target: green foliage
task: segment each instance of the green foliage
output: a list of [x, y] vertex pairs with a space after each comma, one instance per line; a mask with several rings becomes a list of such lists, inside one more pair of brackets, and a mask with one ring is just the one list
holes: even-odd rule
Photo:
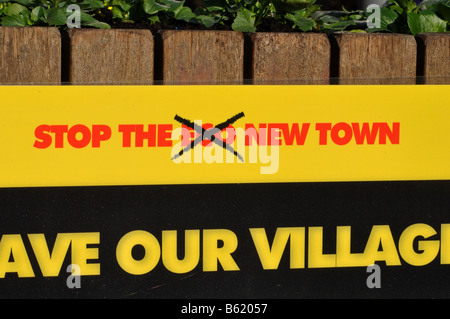
[[419, 5], [418, 9], [407, 12], [407, 22], [410, 32], [414, 35], [419, 33], [438, 32], [444, 32], [449, 31], [450, 11], [450, 0], [440, 1], [432, 0], [423, 2]]
[[368, 29], [369, 32], [379, 32], [406, 33], [415, 35], [419, 33], [434, 32], [446, 32], [448, 29], [448, 17], [445, 16], [446, 12], [450, 9], [450, 0], [436, 0], [424, 1], [418, 5], [414, 0], [389, 0], [390, 4], [387, 6], [381, 9], [381, 24], [380, 28], [376, 28]]
[[449, 32], [450, 10], [450, 0], [430, 0], [426, 1], [402, 0], [388, 0], [388, 4], [380, 9], [380, 19], [378, 27], [368, 27], [366, 21], [371, 17], [373, 12], [363, 11], [349, 12], [345, 10], [338, 15], [334, 12], [321, 15], [315, 17], [324, 28], [335, 31], [368, 32], [372, 33], [377, 32], [394, 33], [413, 34], [433, 32]]
[[314, 14], [312, 18], [315, 19], [316, 23], [318, 24], [320, 29], [324, 31], [335, 32], [347, 30], [351, 30], [356, 29], [358, 23], [363, 17], [363, 13], [359, 11], [350, 12], [343, 10], [345, 11], [322, 12], [318, 12]]
[[110, 28], [110, 25], [101, 21], [107, 17], [105, 13], [106, 11], [113, 22], [130, 23], [148, 23], [152, 24], [156, 22], [166, 23], [171, 20], [178, 20], [188, 22], [196, 17], [189, 7], [184, 6], [184, 1], [168, 0], [84, 0], [80, 1], [74, 0], [0, 0], [0, 17], [2, 26], [49, 26], [66, 27], [67, 20], [74, 11], [68, 10], [69, 5], [74, 4], [78, 5], [81, 10], [81, 26], [87, 27], [104, 28]]
[[209, 28], [212, 24], [222, 24], [229, 25], [234, 31], [251, 32], [255, 32], [265, 19], [271, 19], [275, 20], [281, 25], [287, 25], [295, 29], [299, 29], [303, 31], [309, 31], [314, 30], [316, 23], [311, 17], [314, 12], [320, 9], [319, 5], [315, 5], [315, 0], [204, 0], [205, 7], [196, 11], [198, 21]]
[[95, 19], [91, 13], [86, 13], [104, 7], [103, 1], [95, 0], [85, 0], [82, 2], [73, 1], [47, 0], [0, 0], [0, 17], [2, 26], [51, 26], [62, 27], [67, 24], [67, 20], [73, 12], [68, 9], [69, 5], [74, 4], [78, 4], [82, 10], [86, 10], [86, 12], [81, 12], [80, 18], [82, 26], [91, 26], [99, 28], [110, 28], [110, 26]]
[[[196, 17], [189, 7], [184, 6], [185, 1], [168, 0], [143, 0], [142, 4], [143, 12], [147, 19], [151, 22], [161, 22], [163, 23], [172, 20], [177, 20], [189, 22]], [[141, 5], [138, 2], [137, 5]]]
[[243, 32], [255, 32], [267, 25], [275, 24], [285, 30], [337, 32], [341, 31], [358, 32], [382, 32], [415, 34], [427, 32], [449, 32], [450, 0], [428, 0], [424, 1], [404, 0], [389, 0], [388, 4], [380, 9], [380, 19], [378, 28], [368, 27], [367, 21], [373, 12], [359, 11], [345, 11], [323, 12], [315, 0], [204, 0], [204, 5], [195, 9], [188, 7], [183, 0], [0, 0], [0, 22], [2, 26], [52, 26], [67, 28], [67, 20], [73, 12], [67, 8], [74, 3], [81, 8], [81, 27], [110, 28], [116, 24], [135, 24], [152, 25], [156, 23], [167, 25], [195, 24], [207, 28], [219, 26]]

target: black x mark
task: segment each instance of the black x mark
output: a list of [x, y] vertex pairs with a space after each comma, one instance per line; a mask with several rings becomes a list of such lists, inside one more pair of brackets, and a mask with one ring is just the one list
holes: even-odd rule
[[231, 152], [236, 156], [244, 163], [243, 157], [228, 144], [224, 141], [220, 142], [216, 140], [215, 134], [216, 134], [246, 115], [242, 112], [235, 115], [226, 121], [218, 125], [211, 129], [205, 129], [191, 121], [183, 118], [177, 115], [175, 116], [175, 120], [184, 125], [191, 128], [200, 135], [192, 141], [191, 144], [186, 147], [173, 157], [172, 160], [173, 160], [181, 156], [186, 152], [193, 148], [204, 140], [208, 140], [218, 145]]

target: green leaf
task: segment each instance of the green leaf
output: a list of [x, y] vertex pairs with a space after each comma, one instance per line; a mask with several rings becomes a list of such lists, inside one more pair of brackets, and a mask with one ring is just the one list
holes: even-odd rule
[[113, 7], [111, 11], [113, 15], [113, 19], [118, 19], [123, 20], [124, 18], [121, 10], [117, 7]]
[[112, 27], [108, 24], [103, 22], [101, 22], [97, 20], [93, 17], [87, 13], [83, 12], [80, 15], [80, 21], [82, 26], [89, 26], [101, 29], [109, 29]]
[[255, 14], [249, 10], [245, 8], [241, 8], [238, 12], [234, 21], [232, 24], [232, 29], [236, 31], [245, 32], [256, 32], [255, 21]]
[[296, 14], [291, 14], [289, 13], [285, 15], [285, 18], [290, 21], [293, 22], [294, 26], [298, 27], [299, 28], [304, 32], [312, 30], [315, 24], [313, 20], [309, 18], [304, 16], [305, 14], [304, 10], [300, 10], [295, 13]]
[[208, 12], [214, 12], [221, 11], [225, 9], [224, 7], [216, 6], [207, 6], [206, 8]]
[[22, 27], [27, 25], [27, 21], [25, 17], [23, 15], [17, 14], [15, 15], [10, 15], [3, 18], [2, 21], [1, 25], [4, 26], [13, 26]]
[[18, 3], [24, 6], [28, 6], [29, 5], [31, 1], [29, 0], [14, 0], [14, 2]]
[[39, 20], [44, 14], [44, 8], [40, 6], [36, 6], [31, 12], [30, 16], [31, 20], [35, 22], [39, 21]]
[[399, 16], [395, 11], [388, 9], [390, 8], [383, 7], [380, 11], [381, 18], [380, 25], [381, 25], [380, 28], [384, 30], [391, 30], [390, 26], [394, 24], [398, 18]]
[[24, 11], [28, 11], [28, 9], [24, 6], [20, 4], [16, 3], [14, 3], [9, 7], [7, 15], [16, 15], [20, 14]]
[[294, 25], [298, 27], [303, 31], [305, 32], [307, 31], [311, 31], [315, 25], [315, 23], [314, 21], [310, 19], [305, 17], [300, 17], [302, 18], [296, 18], [294, 22]]
[[316, 12], [320, 11], [321, 7], [320, 5], [312, 5], [309, 7], [305, 8], [305, 17], [310, 17]]
[[327, 29], [335, 31], [342, 31], [346, 29], [351, 26], [356, 26], [356, 22], [351, 20], [347, 21], [342, 21], [328, 24], [324, 24], [324, 28]]
[[407, 12], [411, 12], [418, 8], [414, 0], [388, 0], [388, 1], [397, 5]]
[[149, 17], [148, 16], [148, 20], [152, 23], [160, 22], [160, 20], [158, 16], [157, 15], [153, 15]]
[[124, 1], [118, 0], [120, 1], [113, 1], [114, 5], [119, 6], [120, 6], [121, 9], [125, 12], [129, 12], [132, 6], [130, 4], [125, 1]]
[[408, 23], [410, 29], [412, 34], [415, 35], [419, 33], [422, 33], [423, 28], [421, 19], [418, 13], [408, 13], [407, 17]]
[[225, 9], [227, 6], [227, 2], [224, 0], [204, 0], [204, 5], [207, 11], [210, 12], [220, 11], [225, 10]]
[[205, 27], [210, 28], [220, 21], [220, 17], [214, 16], [200, 15], [195, 18], [199, 21], [199, 22], [205, 26]]
[[419, 14], [412, 12], [408, 13], [407, 18], [409, 27], [412, 34], [415, 35], [421, 33], [429, 33], [442, 32], [446, 32], [447, 24], [444, 20], [440, 19], [435, 13], [429, 10], [422, 10]]
[[158, 3], [154, 0], [143, 0], [143, 9], [148, 15], [152, 15], [156, 14], [161, 11], [166, 10], [166, 7]]
[[174, 13], [174, 18], [178, 20], [182, 20], [188, 22], [190, 22], [193, 18], [197, 17], [196, 16], [189, 7], [181, 7], [175, 12]]
[[359, 29], [357, 29], [349, 31], [349, 33], [367, 33], [367, 31]]
[[[324, 30], [339, 31], [343, 31], [350, 27], [356, 26], [356, 19], [350, 19], [350, 16], [355, 15], [355, 12], [335, 11], [328, 12], [324, 12], [316, 11], [310, 17], [318, 24], [322, 26]], [[365, 13], [361, 11], [361, 15]]]
[[184, 5], [184, 1], [168, 0], [159, 0], [160, 4], [162, 4], [166, 11], [173, 12], [175, 12], [179, 9]]
[[48, 16], [47, 17], [49, 26], [50, 25], [57, 26], [61, 26], [66, 24], [67, 23], [67, 19], [65, 10], [64, 9], [54, 8], [50, 8], [48, 12]]
[[405, 10], [399, 6], [397, 5], [394, 5], [390, 6], [387, 8], [395, 12], [400, 15], [404, 13]]

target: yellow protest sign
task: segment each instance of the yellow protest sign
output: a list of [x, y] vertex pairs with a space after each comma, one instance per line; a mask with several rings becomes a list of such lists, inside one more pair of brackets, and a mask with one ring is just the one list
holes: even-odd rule
[[2, 154], [0, 165], [0, 187], [177, 184], [210, 183], [254, 183], [289, 182], [423, 180], [450, 179], [450, 129], [449, 86], [437, 86], [59, 86], [0, 87], [4, 103], [1, 108], [0, 143]]

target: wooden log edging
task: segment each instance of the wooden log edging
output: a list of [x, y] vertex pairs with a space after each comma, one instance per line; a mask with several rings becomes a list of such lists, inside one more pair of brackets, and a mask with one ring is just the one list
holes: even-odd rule
[[420, 62], [418, 75], [422, 77], [423, 83], [428, 84], [450, 84], [450, 34], [434, 33], [428, 33], [426, 34], [421, 34], [417, 35], [420, 55]]
[[52, 85], [56, 85], [61, 83], [61, 36], [58, 28], [40, 27], [27, 27], [23, 28], [11, 27], [0, 27], [0, 84], [21, 85], [31, 85], [35, 84]]
[[252, 48], [252, 66], [251, 71], [253, 84], [328, 84], [330, 76], [331, 46], [327, 36], [325, 34], [313, 33], [256, 33], [251, 36]]
[[46, 27], [0, 27], [0, 84], [66, 84], [83, 85], [107, 84], [112, 85], [122, 84], [137, 85], [166, 84], [334, 84], [337, 78], [338, 84], [417, 84], [450, 84], [450, 34], [420, 34], [416, 36], [396, 34], [364, 34], [344, 33], [327, 36], [319, 33], [256, 33], [248, 35], [232, 31], [191, 31], [169, 30], [154, 36], [149, 30], [116, 29], [110, 30], [86, 29], [72, 29], [61, 36], [59, 29]]
[[417, 71], [417, 44], [415, 39], [412, 35], [394, 34], [368, 34], [346, 33], [333, 35], [336, 47], [334, 52], [337, 74], [334, 75], [339, 78], [339, 84], [368, 84], [377, 85], [400, 84], [415, 84]]
[[244, 76], [244, 38], [242, 33], [231, 31], [188, 31], [169, 30], [161, 32], [162, 58], [161, 72], [162, 76], [162, 80], [164, 84], [243, 84]]
[[70, 84], [110, 84], [114, 85], [121, 84], [130, 85], [128, 84], [138, 85], [153, 84], [154, 76], [154, 40], [150, 30], [106, 29], [101, 30], [91, 29], [70, 29], [68, 32], [68, 43], [66, 52], [68, 65], [67, 70], [67, 79]]

